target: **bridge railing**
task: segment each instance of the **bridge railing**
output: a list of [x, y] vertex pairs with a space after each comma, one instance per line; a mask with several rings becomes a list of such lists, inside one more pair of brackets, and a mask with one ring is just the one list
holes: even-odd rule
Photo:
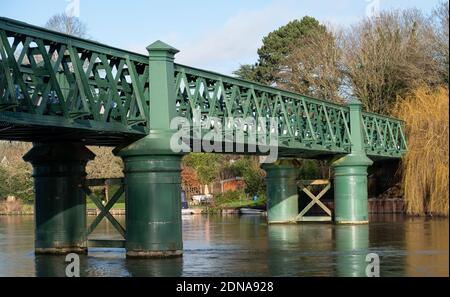
[[121, 129], [126, 132], [143, 130], [147, 129], [148, 109], [148, 57], [59, 33], [9, 19], [0, 18], [0, 112], [19, 112], [37, 115], [46, 115], [47, 123], [53, 119], [57, 122], [62, 118], [72, 121], [87, 120], [102, 124], [104, 129], [108, 130], [108, 124], [114, 124], [114, 129]]
[[[194, 118], [195, 112], [200, 113], [203, 121], [208, 121], [209, 118], [217, 118], [224, 121], [228, 118], [261, 118], [265, 119], [274, 118], [278, 121], [277, 129], [280, 146], [287, 148], [339, 152], [345, 153], [350, 150], [349, 111], [347, 106], [316, 99], [256, 83], [186, 66], [175, 64], [176, 90], [177, 109], [178, 115], [190, 119]], [[268, 134], [272, 132], [269, 127], [270, 123], [267, 119], [263, 128]]]
[[404, 133], [404, 122], [401, 120], [368, 112], [362, 112], [364, 139], [366, 147], [366, 151], [369, 156], [394, 157], [399, 157], [407, 150], [406, 139]]

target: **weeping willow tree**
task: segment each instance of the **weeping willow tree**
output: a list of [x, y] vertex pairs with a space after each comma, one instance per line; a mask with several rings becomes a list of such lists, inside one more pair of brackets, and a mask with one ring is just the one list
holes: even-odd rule
[[404, 98], [399, 100], [395, 114], [406, 122], [406, 135], [408, 143], [408, 151], [402, 161], [403, 181], [404, 192], [408, 213], [415, 215], [448, 215], [449, 211], [449, 93], [448, 88], [442, 87], [436, 90], [425, 87], [419, 87]]

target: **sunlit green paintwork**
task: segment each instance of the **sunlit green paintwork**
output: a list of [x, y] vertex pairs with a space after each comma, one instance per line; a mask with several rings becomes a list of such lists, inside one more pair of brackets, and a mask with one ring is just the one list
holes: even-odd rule
[[271, 164], [265, 164], [261, 167], [267, 172], [266, 180], [267, 192], [268, 201], [267, 199], [267, 207], [268, 223], [294, 223], [298, 213], [298, 193], [296, 180], [298, 175], [298, 168], [294, 166], [290, 160], [282, 160]]
[[181, 156], [157, 155], [132, 155], [131, 151], [124, 150], [120, 153], [124, 160], [125, 165], [126, 215], [126, 244], [127, 256], [155, 257], [178, 256], [182, 254], [181, 216], [181, 187], [180, 164]]
[[155, 257], [178, 256], [182, 254], [181, 220], [181, 155], [168, 154], [166, 147], [158, 147], [162, 137], [157, 134], [152, 134], [116, 152], [124, 161], [124, 165], [126, 205], [126, 242], [127, 256], [134, 257]]
[[180, 256], [182, 252], [181, 219], [181, 159], [182, 155], [173, 153], [170, 147], [170, 139], [173, 133], [170, 129], [170, 121], [175, 115], [175, 102], [170, 103], [174, 98], [173, 63], [174, 55], [179, 51], [159, 41], [148, 46], [149, 56], [151, 89], [155, 89], [155, 92], [151, 92], [150, 101], [150, 112], [150, 123], [151, 129], [147, 136], [123, 148], [117, 148], [114, 152], [124, 160], [125, 170], [126, 216], [126, 243], [127, 257], [161, 257]]
[[364, 149], [363, 133], [361, 121], [361, 102], [354, 100], [349, 105], [350, 109], [351, 139], [352, 144], [351, 153], [335, 161], [332, 165], [334, 169], [334, 192], [335, 204], [334, 215], [336, 223], [368, 223], [368, 207], [367, 172], [368, 166], [372, 165], [373, 161], [368, 158]]

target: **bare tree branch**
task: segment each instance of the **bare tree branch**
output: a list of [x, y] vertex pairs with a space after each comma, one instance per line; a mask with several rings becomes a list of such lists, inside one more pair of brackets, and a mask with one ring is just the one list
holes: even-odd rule
[[87, 27], [79, 18], [74, 16], [70, 16], [64, 13], [60, 13], [62, 14], [57, 14], [53, 16], [49, 19], [45, 25], [46, 28], [52, 30], [78, 37], [85, 38], [87, 37]]

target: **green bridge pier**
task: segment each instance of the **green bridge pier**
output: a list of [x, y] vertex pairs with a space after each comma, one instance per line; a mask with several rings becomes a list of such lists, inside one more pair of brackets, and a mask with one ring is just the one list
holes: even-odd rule
[[[170, 125], [175, 116], [191, 120], [196, 109], [204, 118], [248, 117], [259, 118], [276, 117], [279, 121], [278, 161], [261, 165], [267, 174], [267, 219], [269, 224], [298, 222], [299, 212], [296, 158], [325, 159], [330, 160], [334, 171], [334, 222], [338, 224], [368, 224], [367, 170], [373, 160], [395, 158], [400, 158], [406, 150], [406, 142], [403, 133], [403, 122], [397, 119], [362, 111], [361, 103], [355, 100], [345, 105], [333, 103], [227, 76], [174, 63], [174, 56], [179, 51], [159, 41], [147, 47], [148, 57], [0, 17], [0, 140], [33, 142], [33, 148], [22, 158], [32, 164], [35, 193], [35, 252], [54, 254], [71, 252], [86, 253], [89, 246], [117, 246], [126, 248], [127, 257], [170, 257], [181, 256], [183, 252], [181, 211], [181, 159], [184, 153], [176, 153], [171, 148], [171, 138], [178, 130]], [[95, 157], [86, 145], [114, 146], [114, 154], [122, 158], [124, 165], [124, 179], [120, 190], [106, 206], [87, 189], [86, 164]], [[123, 241], [116, 243], [98, 241], [92, 245], [87, 237], [104, 217], [125, 237]], [[108, 211], [123, 191], [126, 199], [126, 228], [121, 227]], [[86, 197], [87, 193], [102, 212], [88, 228], [86, 220]], [[249, 154], [261, 154], [256, 152], [245, 151]]]
[[84, 181], [86, 175], [85, 168], [88, 161], [94, 159], [95, 155], [84, 146], [79, 144], [65, 143], [50, 143], [46, 144], [37, 144], [22, 158], [32, 164], [33, 170], [35, 197], [35, 253], [63, 254], [71, 252], [83, 253], [87, 252], [86, 239], [86, 202], [85, 195], [80, 186]]
[[[368, 158], [364, 150], [363, 135], [363, 126], [361, 122], [361, 104], [357, 101], [349, 102], [351, 132], [350, 136], [352, 144], [350, 154], [341, 157], [335, 160], [332, 164], [334, 171], [334, 201], [335, 205], [334, 214], [334, 221], [338, 224], [355, 224], [368, 223], [368, 193], [367, 170], [369, 166], [374, 162]], [[266, 180], [267, 188], [267, 207], [268, 223], [283, 223], [296, 222], [298, 214], [298, 187], [297, 183], [298, 169], [292, 160], [285, 159], [271, 164], [266, 164], [261, 167], [267, 172]]]

